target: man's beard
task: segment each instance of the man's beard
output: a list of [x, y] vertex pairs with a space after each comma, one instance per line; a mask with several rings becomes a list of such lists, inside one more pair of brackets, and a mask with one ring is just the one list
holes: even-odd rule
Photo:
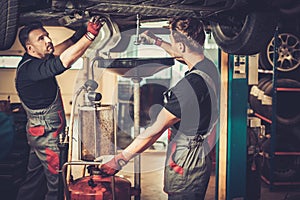
[[48, 46], [47, 44], [47, 54], [49, 54], [49, 55], [54, 53], [54, 47], [52, 43], [51, 42]]
[[53, 56], [54, 50], [54, 49], [53, 45], [51, 46], [47, 46], [47, 48], [45, 54], [45, 59], [48, 59], [52, 54]]

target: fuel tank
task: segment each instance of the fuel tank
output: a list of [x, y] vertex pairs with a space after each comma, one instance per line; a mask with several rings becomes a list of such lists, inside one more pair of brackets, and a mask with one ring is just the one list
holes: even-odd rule
[[79, 148], [78, 146], [79, 154], [79, 160], [90, 161], [94, 161], [98, 157], [105, 155], [111, 155], [115, 153], [115, 131], [116, 127], [115, 116], [115, 106], [111, 105], [102, 105], [99, 107], [87, 106], [83, 106], [79, 108], [79, 124], [78, 122], [79, 128]]

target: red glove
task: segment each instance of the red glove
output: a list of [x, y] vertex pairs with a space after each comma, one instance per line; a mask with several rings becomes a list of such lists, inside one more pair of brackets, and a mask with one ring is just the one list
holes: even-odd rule
[[87, 33], [85, 34], [86, 38], [92, 41], [94, 40], [99, 33], [99, 32], [101, 28], [105, 22], [103, 19], [98, 16], [93, 16], [89, 21], [87, 27]]
[[112, 176], [119, 172], [122, 168], [124, 166], [128, 163], [128, 161], [121, 152], [120, 154], [116, 155], [116, 156], [106, 163], [101, 165], [100, 170], [102, 174], [102, 176], [106, 177], [107, 176]]

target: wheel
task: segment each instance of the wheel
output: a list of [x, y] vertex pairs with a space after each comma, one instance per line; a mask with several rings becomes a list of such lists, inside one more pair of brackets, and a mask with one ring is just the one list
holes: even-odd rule
[[276, 178], [279, 181], [290, 181], [296, 178], [299, 172], [300, 162], [300, 158], [299, 156], [295, 157], [282, 156], [280, 157], [275, 157], [275, 166], [273, 166], [274, 168], [274, 174]]
[[[284, 155], [277, 155], [273, 157], [272, 156], [273, 162], [271, 162], [270, 157], [265, 157], [263, 160], [263, 168], [262, 173], [270, 178], [271, 169], [273, 174], [273, 181], [277, 182], [290, 181], [294, 182], [294, 181], [299, 179], [300, 171], [300, 156], [296, 155], [292, 156]], [[299, 148], [298, 145], [299, 141], [294, 138], [289, 136], [288, 132], [286, 127], [276, 131], [276, 140], [271, 141], [271, 139], [268, 139], [263, 143], [261, 148], [264, 153], [270, 154], [276, 152], [297, 152]], [[273, 151], [272, 148], [276, 148]]]
[[[289, 126], [296, 125], [300, 123], [300, 110], [298, 104], [300, 100], [300, 94], [298, 93], [284, 92], [280, 92], [278, 93], [277, 94], [277, 110], [276, 117], [279, 124], [287, 125]], [[300, 82], [297, 81], [292, 79], [278, 79], [277, 82], [277, 87], [280, 88], [299, 88], [300, 86]], [[273, 111], [272, 109], [272, 105], [268, 105], [264, 107], [263, 107], [262, 111], [263, 115], [271, 119]], [[272, 83], [263, 89], [266, 96], [272, 97], [273, 85]]]
[[260, 79], [257, 85], [253, 85], [251, 89], [250, 95], [249, 96], [249, 100], [251, 108], [257, 113], [259, 113], [261, 114], [259, 110], [260, 110], [261, 106], [261, 100], [258, 99], [258, 97], [260, 94], [261, 92], [263, 95], [264, 91], [262, 90], [262, 86], [263, 86], [271, 81], [271, 79], [267, 77], [263, 77], [265, 78]]
[[18, 10], [18, 0], [1, 0], [0, 3], [0, 50], [6, 50], [10, 48], [13, 44], [15, 40], [17, 32], [17, 28]]
[[275, 29], [276, 23], [276, 16], [274, 13], [266, 12], [254, 12], [246, 15], [240, 15], [232, 13], [226, 17], [228, 22], [211, 22], [212, 30], [213, 35], [216, 42], [221, 49], [226, 52], [231, 54], [242, 55], [250, 55], [258, 53], [267, 41], [269, 41], [273, 34]]
[[[300, 41], [299, 37], [295, 34], [288, 32], [283, 32], [278, 34], [278, 52], [277, 69], [284, 72], [291, 71], [299, 67], [300, 63]], [[268, 70], [272, 70], [274, 64], [273, 59], [275, 51], [274, 37], [273, 37], [262, 50], [260, 53], [259, 58], [261, 64], [262, 64], [263, 68]]]

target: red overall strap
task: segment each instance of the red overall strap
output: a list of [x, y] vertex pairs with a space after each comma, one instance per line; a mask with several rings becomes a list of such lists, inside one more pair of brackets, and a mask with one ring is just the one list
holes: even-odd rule
[[63, 126], [65, 125], [64, 122], [63, 117], [62, 110], [57, 111], [58, 113], [59, 119], [60, 117], [60, 123], [61, 121], [60, 125], [56, 131], [54, 132], [53, 137], [54, 138], [55, 138], [59, 135], [58, 134], [62, 132]]
[[171, 138], [172, 132], [170, 128], [168, 128], [168, 141], [171, 141]]
[[171, 153], [169, 159], [169, 166], [177, 173], [183, 175], [184, 171], [184, 169], [180, 166], [175, 163], [172, 158], [173, 158], [173, 156], [176, 150], [176, 143], [173, 143], [171, 149]]

